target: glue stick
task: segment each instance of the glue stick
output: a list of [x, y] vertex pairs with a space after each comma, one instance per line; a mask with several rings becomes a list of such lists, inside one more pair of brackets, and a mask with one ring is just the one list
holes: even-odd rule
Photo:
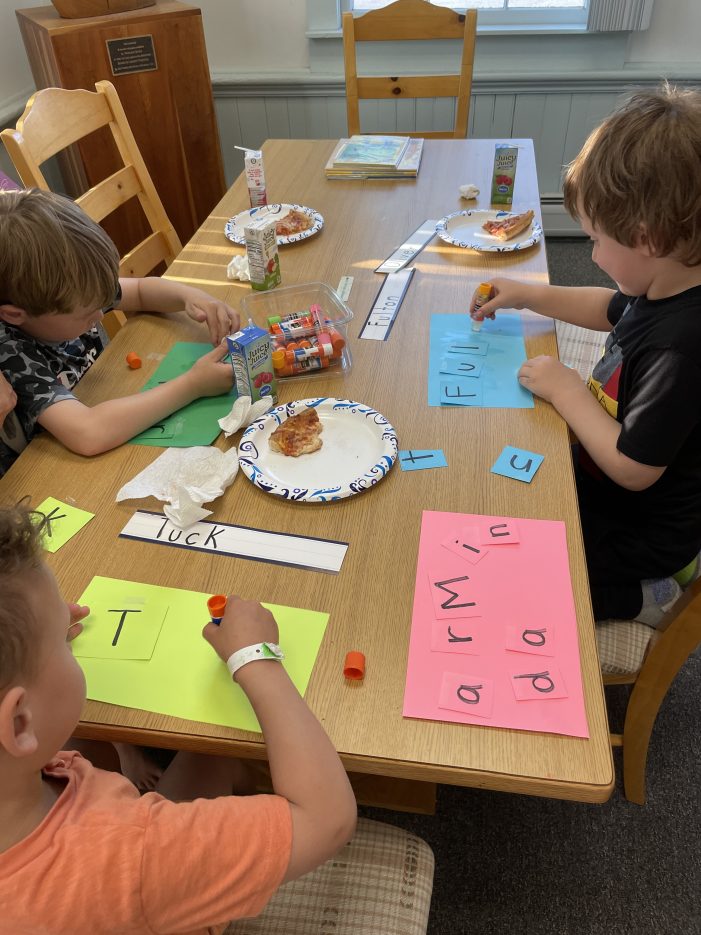
[[[471, 305], [470, 313], [471, 315], [492, 297], [493, 290], [490, 283], [482, 282], [478, 287], [473, 295]], [[479, 332], [483, 324], [483, 319], [472, 319], [472, 332]]]

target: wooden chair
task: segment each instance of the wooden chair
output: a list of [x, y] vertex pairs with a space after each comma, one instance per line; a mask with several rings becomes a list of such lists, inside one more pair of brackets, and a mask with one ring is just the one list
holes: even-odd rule
[[[343, 13], [343, 32], [348, 131], [349, 135], [360, 134], [359, 99], [456, 98], [455, 126], [451, 131], [410, 132], [401, 135], [430, 138], [465, 138], [467, 134], [476, 31], [477, 11], [473, 9], [460, 13], [432, 4], [426, 0], [397, 0], [387, 6], [356, 17], [350, 12]], [[457, 39], [463, 42], [460, 73], [451, 75], [395, 77], [358, 77], [355, 47], [357, 42], [418, 40]]]
[[127, 277], [146, 276], [162, 263], [169, 264], [181, 250], [180, 240], [168, 218], [139, 150], [114, 86], [109, 81], [98, 81], [95, 91], [49, 88], [38, 91], [30, 99], [14, 130], [6, 129], [0, 133], [4, 144], [25, 186], [50, 190], [40, 167], [45, 161], [101, 128], [109, 127], [122, 167], [90, 188], [75, 201], [95, 221], [100, 223], [110, 214], [134, 198], [138, 199], [151, 232], [123, 255], [120, 265], [120, 275]]
[[[630, 653], [632, 659], [636, 651], [643, 660], [629, 672], [618, 674], [607, 674], [606, 652], [599, 642], [604, 684], [633, 684], [627, 705], [623, 733], [611, 735], [612, 746], [622, 746], [624, 791], [627, 799], [641, 805], [646, 804], [645, 771], [650, 736], [661, 704], [678, 671], [701, 642], [701, 579], [690, 585], [668, 613], [661, 625], [661, 632], [645, 627], [649, 632], [645, 647], [636, 639], [636, 649]], [[635, 638], [635, 628], [645, 625], [623, 622], [620, 625], [621, 641]], [[625, 645], [622, 652], [625, 658], [626, 650]]]

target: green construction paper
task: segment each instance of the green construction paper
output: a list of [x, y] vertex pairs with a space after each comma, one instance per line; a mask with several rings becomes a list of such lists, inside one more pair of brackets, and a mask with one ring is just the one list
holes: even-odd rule
[[[79, 658], [86, 677], [88, 699], [151, 711], [180, 718], [253, 731], [260, 731], [260, 726], [244, 693], [232, 679], [226, 667], [201, 635], [202, 628], [209, 619], [206, 602], [209, 594], [95, 576], [80, 599], [81, 604], [112, 602], [115, 607], [122, 601], [137, 594], [145, 600], [154, 600], [168, 605], [168, 612], [150, 660]], [[284, 666], [301, 694], [305, 693], [328, 621], [328, 614], [280, 605], [264, 604], [274, 615], [280, 631], [280, 643], [285, 654]]]
[[[199, 398], [132, 438], [130, 443], [149, 446], [168, 447], [187, 447], [211, 444], [221, 431], [217, 421], [229, 413], [236, 398], [236, 392], [234, 388], [229, 393], [214, 397]], [[153, 375], [141, 390], [145, 391], [187, 372], [200, 357], [212, 350], [211, 345], [188, 342], [177, 342], [161, 362]]]
[[45, 524], [42, 539], [43, 548], [53, 554], [94, 517], [94, 514], [67, 504], [49, 496], [35, 510], [46, 516], [49, 521]]
[[136, 590], [126, 599], [113, 600], [110, 595], [92, 597], [90, 604], [90, 614], [82, 621], [83, 629], [80, 635], [74, 639], [71, 645], [75, 656], [109, 659], [147, 660], [151, 658], [169, 608], [168, 603], [151, 596], [144, 598]]

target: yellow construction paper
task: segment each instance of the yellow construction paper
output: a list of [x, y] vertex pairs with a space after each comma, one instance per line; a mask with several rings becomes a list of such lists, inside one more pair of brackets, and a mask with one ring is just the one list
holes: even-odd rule
[[94, 517], [94, 514], [67, 504], [49, 496], [36, 508], [37, 512], [41, 513], [47, 517], [43, 538], [43, 546], [45, 550], [54, 553]]
[[[209, 620], [206, 602], [209, 594], [95, 576], [80, 599], [81, 604], [105, 606], [105, 601], [118, 608], [119, 602], [137, 594], [145, 600], [168, 604], [168, 611], [150, 660], [79, 658], [86, 677], [88, 698], [96, 700], [155, 712], [180, 718], [253, 731], [260, 731], [260, 727], [245, 694], [232, 679], [225, 665], [201, 635], [202, 628]], [[264, 604], [274, 615], [280, 631], [280, 643], [285, 654], [284, 666], [301, 694], [305, 693], [328, 621], [328, 614], [280, 605]]]
[[93, 596], [90, 602], [90, 614], [82, 620], [83, 630], [71, 643], [75, 656], [109, 659], [149, 660], [152, 655], [168, 610], [168, 604], [150, 596], [146, 598], [134, 593], [126, 599], [113, 600], [109, 595], [107, 599]]

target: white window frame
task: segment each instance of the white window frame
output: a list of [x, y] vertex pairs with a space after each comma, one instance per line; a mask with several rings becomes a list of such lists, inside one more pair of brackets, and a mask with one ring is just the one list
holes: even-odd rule
[[[644, 30], [649, 26], [654, 0], [589, 0], [589, 11], [567, 10], [480, 10], [478, 18], [478, 33], [573, 32], [599, 32], [633, 30]], [[352, 0], [307, 0], [308, 38], [337, 38], [341, 36], [341, 15], [352, 8]]]

